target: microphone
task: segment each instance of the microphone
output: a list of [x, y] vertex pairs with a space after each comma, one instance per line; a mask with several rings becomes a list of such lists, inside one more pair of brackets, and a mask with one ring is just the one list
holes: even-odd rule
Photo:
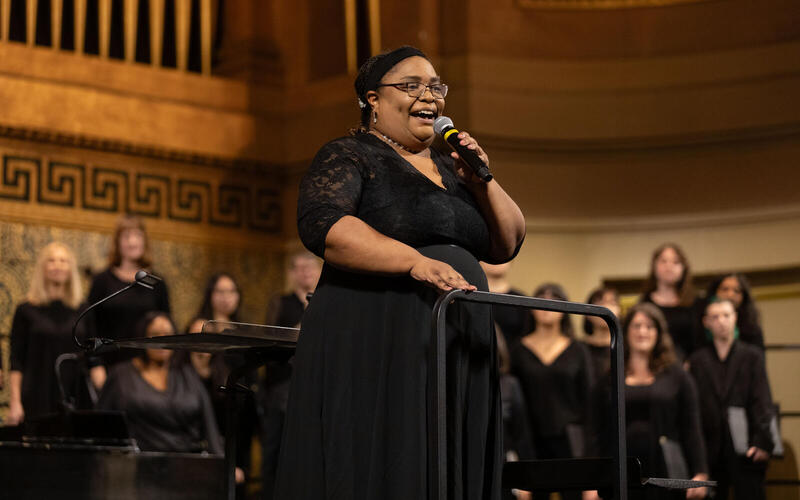
[[472, 169], [477, 176], [485, 182], [491, 181], [493, 177], [487, 166], [474, 150], [472, 150], [465, 146], [460, 144], [460, 140], [458, 136], [459, 131], [454, 128], [452, 120], [446, 116], [441, 116], [435, 119], [433, 126], [435, 133], [442, 136], [443, 138], [467, 165]]
[[153, 290], [155, 286], [159, 283], [163, 281], [160, 277], [149, 273], [143, 270], [139, 270], [135, 275], [135, 283], [143, 287], [148, 289]]
[[163, 280], [159, 277], [140, 269], [135, 275], [134, 282], [90, 305], [78, 316], [73, 325], [72, 330], [73, 340], [78, 347], [87, 351], [94, 350], [103, 345], [112, 343], [113, 340], [102, 338], [93, 338], [87, 339], [87, 343], [83, 343], [78, 339], [76, 331], [78, 325], [80, 321], [88, 312], [109, 300], [127, 291], [136, 286], [140, 286], [152, 291], [156, 285]]

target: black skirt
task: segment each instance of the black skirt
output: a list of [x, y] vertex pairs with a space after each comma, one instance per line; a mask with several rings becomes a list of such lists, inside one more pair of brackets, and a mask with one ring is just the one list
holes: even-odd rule
[[[285, 500], [356, 499], [425, 499], [428, 494], [428, 410], [428, 398], [433, 388], [428, 376], [428, 358], [432, 344], [432, 308], [438, 292], [407, 277], [386, 277], [346, 272], [325, 264], [320, 282], [303, 319], [296, 357], [274, 498]], [[495, 339], [490, 306], [460, 302], [448, 308], [447, 399], [449, 499], [499, 499], [502, 459], [501, 419]], [[422, 248], [422, 254], [447, 262], [482, 291], [487, 289], [486, 279], [476, 259], [467, 251], [449, 244]]]

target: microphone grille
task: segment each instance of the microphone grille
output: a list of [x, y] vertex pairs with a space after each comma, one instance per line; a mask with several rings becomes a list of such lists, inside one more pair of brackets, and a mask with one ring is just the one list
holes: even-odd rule
[[441, 135], [445, 129], [454, 127], [453, 122], [449, 117], [445, 116], [440, 116], [436, 118], [433, 125], [434, 131], [436, 134]]

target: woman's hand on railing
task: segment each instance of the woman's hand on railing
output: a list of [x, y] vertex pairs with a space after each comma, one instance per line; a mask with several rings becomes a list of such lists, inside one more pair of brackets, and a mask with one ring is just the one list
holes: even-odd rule
[[582, 500], [600, 500], [600, 498], [599, 494], [597, 490], [590, 490], [586, 491], [583, 491], [582, 496]]
[[[691, 488], [686, 491], [686, 499], [701, 499], [706, 498], [708, 492], [706, 487], [700, 487], [698, 488]], [[694, 476], [691, 480], [698, 481], [709, 481], [709, 474], [701, 473]]]

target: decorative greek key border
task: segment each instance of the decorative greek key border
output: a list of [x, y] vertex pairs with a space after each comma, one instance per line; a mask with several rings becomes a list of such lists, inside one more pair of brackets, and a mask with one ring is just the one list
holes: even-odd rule
[[282, 210], [280, 194], [277, 189], [259, 182], [256, 175], [242, 175], [239, 183], [187, 177], [181, 173], [168, 175], [94, 165], [84, 165], [39, 158], [32, 155], [7, 154], [0, 151], [2, 170], [0, 177], [0, 198], [33, 205], [54, 205], [78, 210], [114, 213], [131, 213], [148, 217], [169, 219], [181, 222], [239, 228], [272, 234], [281, 234]]

